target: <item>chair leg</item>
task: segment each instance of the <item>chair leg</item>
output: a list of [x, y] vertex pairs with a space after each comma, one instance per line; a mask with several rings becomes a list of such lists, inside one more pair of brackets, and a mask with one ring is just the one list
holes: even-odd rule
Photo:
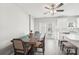
[[67, 55], [71, 52], [69, 51], [71, 50], [67, 49]]
[[17, 54], [15, 50], [14, 53], [15, 56]]
[[75, 48], [75, 55], [77, 55], [77, 48]]
[[44, 56], [44, 52], [43, 50], [43, 54]]
[[16, 53], [13, 54], [16, 55]]
[[43, 54], [44, 56], [45, 49], [43, 47]]

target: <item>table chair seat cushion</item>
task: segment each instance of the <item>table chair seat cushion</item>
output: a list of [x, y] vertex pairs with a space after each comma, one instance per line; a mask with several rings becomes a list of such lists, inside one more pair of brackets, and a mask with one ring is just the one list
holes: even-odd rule
[[[20, 53], [24, 53], [24, 51], [22, 50], [16, 50], [16, 52]], [[29, 52], [28, 51], [28, 49], [26, 47], [25, 53]]]
[[36, 45], [35, 43], [34, 47], [39, 48], [41, 44], [42, 46], [42, 43], [40, 42], [36, 42]]
[[68, 42], [64, 42], [62, 43], [66, 46], [65, 47], [71, 48], [75, 48], [76, 47], [72, 44]]

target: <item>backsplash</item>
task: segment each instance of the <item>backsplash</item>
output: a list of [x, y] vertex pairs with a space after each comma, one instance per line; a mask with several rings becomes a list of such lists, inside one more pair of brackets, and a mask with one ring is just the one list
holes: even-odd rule
[[70, 30], [70, 33], [79, 33], [79, 28], [74, 28]]

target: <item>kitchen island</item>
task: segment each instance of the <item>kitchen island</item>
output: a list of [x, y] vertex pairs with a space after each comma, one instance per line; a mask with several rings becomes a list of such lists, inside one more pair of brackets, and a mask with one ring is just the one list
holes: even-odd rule
[[79, 34], [77, 33], [71, 33], [69, 34], [63, 34], [64, 41], [65, 40], [66, 40], [71, 43], [78, 48], [77, 54], [79, 55]]

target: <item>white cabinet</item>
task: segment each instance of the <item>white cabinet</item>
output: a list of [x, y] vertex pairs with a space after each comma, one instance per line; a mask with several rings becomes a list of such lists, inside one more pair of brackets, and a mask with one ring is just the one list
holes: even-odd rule
[[58, 18], [57, 21], [58, 19], [57, 26], [57, 30], [58, 28], [60, 32], [61, 31], [64, 32], [62, 31], [67, 32], [74, 31], [75, 29], [79, 27], [79, 18], [78, 21], [78, 25], [77, 22], [77, 18], [75, 17], [66, 17], [64, 18]]
[[68, 21], [67, 19], [68, 25], [67, 23], [68, 28], [76, 28], [77, 26], [77, 22], [76, 17], [68, 17]]
[[79, 16], [76, 21], [77, 21], [77, 28], [79, 28]]

